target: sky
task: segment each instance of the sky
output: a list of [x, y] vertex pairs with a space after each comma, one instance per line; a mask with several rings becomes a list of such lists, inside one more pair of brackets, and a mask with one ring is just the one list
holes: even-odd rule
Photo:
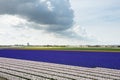
[[120, 43], [120, 36], [119, 38], [120, 32], [120, 1], [118, 0], [0, 0], [0, 45], [4, 45], [25, 44], [29, 42], [29, 43], [33, 45], [119, 45]]

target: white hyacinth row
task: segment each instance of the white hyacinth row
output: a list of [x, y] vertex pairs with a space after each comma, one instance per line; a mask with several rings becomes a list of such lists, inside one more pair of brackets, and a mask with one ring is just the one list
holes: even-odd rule
[[8, 58], [4, 58], [0, 57], [0, 77], [4, 77], [9, 80], [120, 80], [120, 70], [111, 69], [103, 68], [91, 68], [75, 66], [65, 65], [52, 63], [40, 62], [30, 61], [26, 60], [14, 59]]

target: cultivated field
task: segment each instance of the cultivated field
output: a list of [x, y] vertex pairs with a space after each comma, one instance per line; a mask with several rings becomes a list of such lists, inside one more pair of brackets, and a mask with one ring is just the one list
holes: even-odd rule
[[120, 52], [120, 47], [44, 47], [30, 46], [26, 46], [22, 47], [14, 47], [18, 49], [22, 49], [35, 50], [58, 50], [71, 51], [95, 51], [102, 52], [100, 51], [105, 52]]
[[91, 68], [83, 67], [73, 66], [58, 64], [42, 62], [38, 62], [25, 60], [13, 59], [8, 58], [4, 58], [0, 57], [0, 76], [3, 77], [7, 78], [9, 80], [120, 80], [120, 70], [104, 68], [96, 67], [98, 68]]

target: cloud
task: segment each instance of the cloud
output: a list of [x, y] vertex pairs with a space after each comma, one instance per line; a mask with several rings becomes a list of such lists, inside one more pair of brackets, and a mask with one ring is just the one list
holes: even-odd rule
[[[25, 31], [26, 30], [33, 29], [37, 31], [37, 29], [40, 33], [39, 33], [34, 35], [31, 35], [35, 33], [28, 34], [32, 36], [38, 35], [37, 36], [37, 37], [43, 38], [46, 33], [50, 35], [50, 36], [49, 37], [55, 37], [59, 39], [56, 39], [56, 42], [61, 39], [64, 39], [60, 42], [63, 42], [65, 40], [69, 42], [69, 43], [73, 43], [72, 42], [67, 40], [68, 39], [74, 40], [74, 42], [84, 41], [93, 41], [89, 35], [88, 37], [87, 31], [86, 33], [85, 29], [80, 28], [80, 26], [75, 26], [74, 17], [74, 12], [71, 7], [69, 0], [0, 0], [0, 15], [1, 15], [7, 16], [3, 18], [10, 18], [6, 20], [10, 20], [10, 26], [14, 27], [15, 29], [18, 28], [18, 31], [20, 32], [19, 35], [22, 35], [23, 38], [23, 35], [28, 36], [27, 31], [24, 33], [20, 33]], [[11, 33], [14, 31], [10, 31], [11, 35], [13, 35], [14, 33]], [[14, 37], [18, 36], [16, 32], [14, 36]], [[23, 28], [23, 31], [20, 31], [19, 30], [21, 28]], [[40, 36], [40, 34], [43, 36], [41, 37]], [[34, 37], [30, 38], [33, 39], [34, 39]], [[45, 40], [47, 40], [46, 42], [49, 40], [47, 39]], [[52, 35], [53, 33], [53, 36], [51, 36]], [[24, 38], [27, 39], [29, 38]], [[36, 42], [37, 38], [35, 41]], [[24, 41], [26, 40], [21, 40]], [[41, 32], [42, 30], [42, 34]], [[46, 37], [48, 38], [48, 36]], [[53, 41], [54, 43], [54, 40]]]
[[[29, 22], [33, 22], [37, 24], [43, 25], [44, 26], [48, 26], [44, 28], [48, 31], [52, 31], [50, 32], [55, 31], [53, 32], [65, 30], [69, 28], [73, 25], [73, 17], [74, 19], [73, 10], [71, 8], [69, 1], [70, 0], [0, 0], [0, 13], [1, 15], [6, 14], [13, 15], [17, 15], [29, 21]], [[34, 28], [36, 28], [35, 26]]]
[[[44, 30], [38, 29], [28, 28], [29, 26], [33, 27], [31, 26], [36, 27], [37, 25], [39, 29], [39, 27], [39, 24], [31, 23], [29, 23], [23, 19], [21, 19], [16, 16], [5, 15], [3, 16], [4, 15], [0, 16], [0, 42], [1, 45], [9, 44], [13, 45], [14, 44], [27, 44], [25, 43], [30, 42], [30, 44], [37, 45], [41, 45], [39, 44], [46, 45], [50, 44], [53, 45], [75, 45], [82, 44], [82, 41], [81, 40], [77, 40], [73, 38], [69, 38], [64, 36], [64, 35], [68, 35], [68, 32], [65, 31], [60, 33], [54, 34], [56, 33], [46, 33]], [[69, 32], [69, 35], [71, 35], [71, 32]]]

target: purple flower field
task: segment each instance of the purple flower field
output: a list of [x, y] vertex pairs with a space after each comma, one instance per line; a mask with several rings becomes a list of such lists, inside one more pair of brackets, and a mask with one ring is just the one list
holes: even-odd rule
[[46, 62], [55, 63], [61, 64], [72, 65], [76, 66], [91, 67], [100, 67], [109, 68], [116, 69], [120, 69], [120, 52], [95, 52], [79, 51], [62, 51], [46, 50], [24, 50], [8, 49], [2, 49], [4, 50], [0, 50], [0, 57], [14, 58], [19, 59], [29, 60], [38, 61]]

